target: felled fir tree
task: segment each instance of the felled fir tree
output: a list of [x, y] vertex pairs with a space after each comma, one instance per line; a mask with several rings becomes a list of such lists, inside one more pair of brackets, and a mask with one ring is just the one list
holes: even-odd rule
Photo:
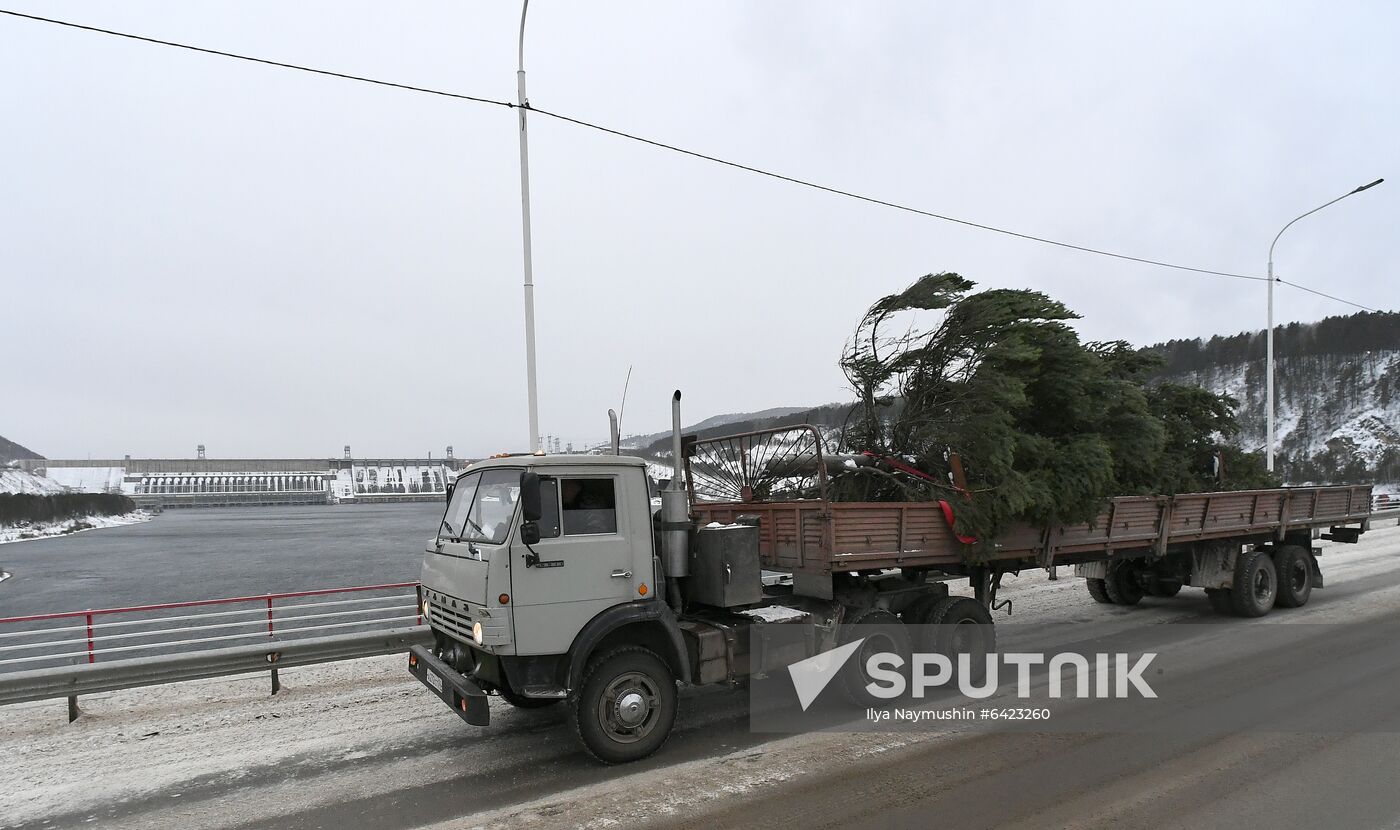
[[[928, 274], [900, 293], [884, 297], [869, 309], [843, 353], [841, 365], [859, 400], [842, 439], [846, 448], [902, 458], [936, 478], [932, 486], [883, 477], [846, 477], [837, 484], [839, 498], [858, 499], [947, 498], [955, 504], [958, 532], [988, 541], [1014, 524], [1061, 525], [1093, 520], [1109, 496], [1214, 490], [1219, 439], [1237, 433], [1233, 400], [1196, 388], [1145, 383], [1157, 359], [1122, 342], [1083, 344], [1068, 323], [1078, 316], [1061, 304], [1036, 291], [999, 289], [970, 293], [975, 284], [955, 273]], [[1259, 460], [1236, 451], [1225, 460], [1240, 481], [1267, 486]], [[951, 456], [955, 452], [966, 471], [967, 493], [955, 492], [951, 484]]]

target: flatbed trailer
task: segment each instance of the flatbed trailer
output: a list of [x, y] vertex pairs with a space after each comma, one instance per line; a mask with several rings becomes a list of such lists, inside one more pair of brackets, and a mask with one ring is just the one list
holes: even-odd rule
[[[754, 448], [784, 434], [808, 430], [819, 438], [800, 451], [808, 458], [802, 469], [813, 471], [815, 498], [786, 501], [708, 501], [694, 490], [695, 474], [688, 473], [693, 512], [699, 526], [747, 521], [758, 524], [761, 563], [767, 569], [793, 573], [799, 593], [828, 599], [832, 574], [893, 569], [930, 570], [962, 575], [985, 568], [994, 572], [1143, 558], [1155, 559], [1186, 553], [1203, 544], [1273, 545], [1330, 537], [1353, 542], [1369, 525], [1372, 485], [1313, 486], [1181, 494], [1173, 496], [1124, 496], [1111, 499], [1094, 521], [1047, 528], [1020, 526], [998, 538], [992, 550], [975, 553], [954, 534], [948, 505], [938, 502], [836, 502], [828, 499], [828, 464], [816, 428], [801, 426], [739, 434], [689, 443], [686, 461], [707, 455], [706, 448], [737, 445], [740, 460], [754, 455]], [[737, 472], [741, 492], [754, 492], [765, 471], [741, 463]]]

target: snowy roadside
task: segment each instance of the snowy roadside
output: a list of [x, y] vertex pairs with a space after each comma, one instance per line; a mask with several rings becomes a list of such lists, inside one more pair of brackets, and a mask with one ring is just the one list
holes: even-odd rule
[[[441, 701], [407, 673], [401, 655], [282, 670], [283, 692], [271, 697], [266, 673], [83, 696], [83, 717], [68, 725], [62, 699], [0, 707], [0, 827], [40, 822], [55, 815], [110, 828], [150, 826], [225, 827], [373, 797], [415, 792], [498, 774], [501, 787], [557, 780], [552, 794], [531, 793], [437, 825], [441, 827], [614, 827], [703, 812], [727, 798], [765, 798], [791, 782], [880, 753], [896, 753], [935, 741], [959, 741], [963, 734], [889, 733], [827, 733], [791, 736], [726, 751], [724, 738], [715, 738], [715, 756], [613, 770], [605, 780], [580, 784], [570, 778], [578, 754], [559, 710], [519, 711], [493, 700], [491, 728], [467, 727], [443, 709]], [[1321, 542], [1328, 587], [1307, 608], [1265, 618], [1254, 625], [1353, 621], [1400, 610], [1400, 584], [1372, 579], [1400, 573], [1400, 527], [1377, 527], [1354, 546]], [[1094, 603], [1078, 579], [1047, 580], [1041, 571], [1007, 578], [1004, 597], [1015, 598], [1015, 622], [1089, 622], [1111, 614], [1147, 626], [1201, 618], [1207, 601], [1199, 590], [1175, 600], [1146, 601], [1137, 609], [1113, 609]], [[743, 713], [743, 696], [717, 692], [685, 695], [683, 727], [701, 732], [730, 724]]]
[[61, 536], [91, 530], [122, 526], [148, 521], [152, 518], [152, 514], [142, 509], [129, 513], [112, 516], [88, 516], [56, 522], [38, 523], [30, 523], [0, 526], [0, 544]]

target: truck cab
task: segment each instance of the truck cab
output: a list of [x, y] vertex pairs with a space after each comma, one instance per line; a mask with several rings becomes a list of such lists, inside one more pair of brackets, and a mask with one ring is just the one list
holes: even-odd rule
[[[469, 723], [484, 725], [490, 721], [486, 693], [494, 693], [516, 707], [535, 708], [563, 701], [587, 682], [586, 672], [610, 651], [621, 650], [620, 666], [643, 662], [642, 670], [615, 672], [592, 706], [611, 707], [600, 728], [613, 736], [600, 736], [591, 751], [604, 760], [626, 760], [654, 734], [663, 739], [675, 710], [675, 679], [685, 677], [684, 648], [674, 616], [664, 601], [645, 463], [640, 459], [617, 456], [523, 454], [493, 458], [473, 465], [454, 482], [442, 522], [424, 553], [420, 595], [423, 616], [435, 635], [432, 648], [415, 647], [409, 668]], [[648, 646], [629, 652], [621, 644]]]

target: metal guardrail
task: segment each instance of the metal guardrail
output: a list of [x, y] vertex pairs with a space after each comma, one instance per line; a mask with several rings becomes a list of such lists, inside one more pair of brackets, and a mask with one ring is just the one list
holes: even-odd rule
[[413, 645], [431, 643], [431, 631], [425, 626], [411, 626], [384, 631], [334, 635], [196, 651], [192, 652], [8, 673], [0, 677], [0, 705], [68, 697], [72, 706], [78, 695], [112, 691], [175, 682], [265, 671], [349, 659], [405, 652]]
[[0, 618], [0, 704], [68, 696], [70, 721], [78, 716], [77, 695], [171, 682], [258, 671], [269, 671], [274, 695], [280, 688], [278, 668], [399, 652], [432, 639], [417, 604], [417, 583], [387, 584]]

